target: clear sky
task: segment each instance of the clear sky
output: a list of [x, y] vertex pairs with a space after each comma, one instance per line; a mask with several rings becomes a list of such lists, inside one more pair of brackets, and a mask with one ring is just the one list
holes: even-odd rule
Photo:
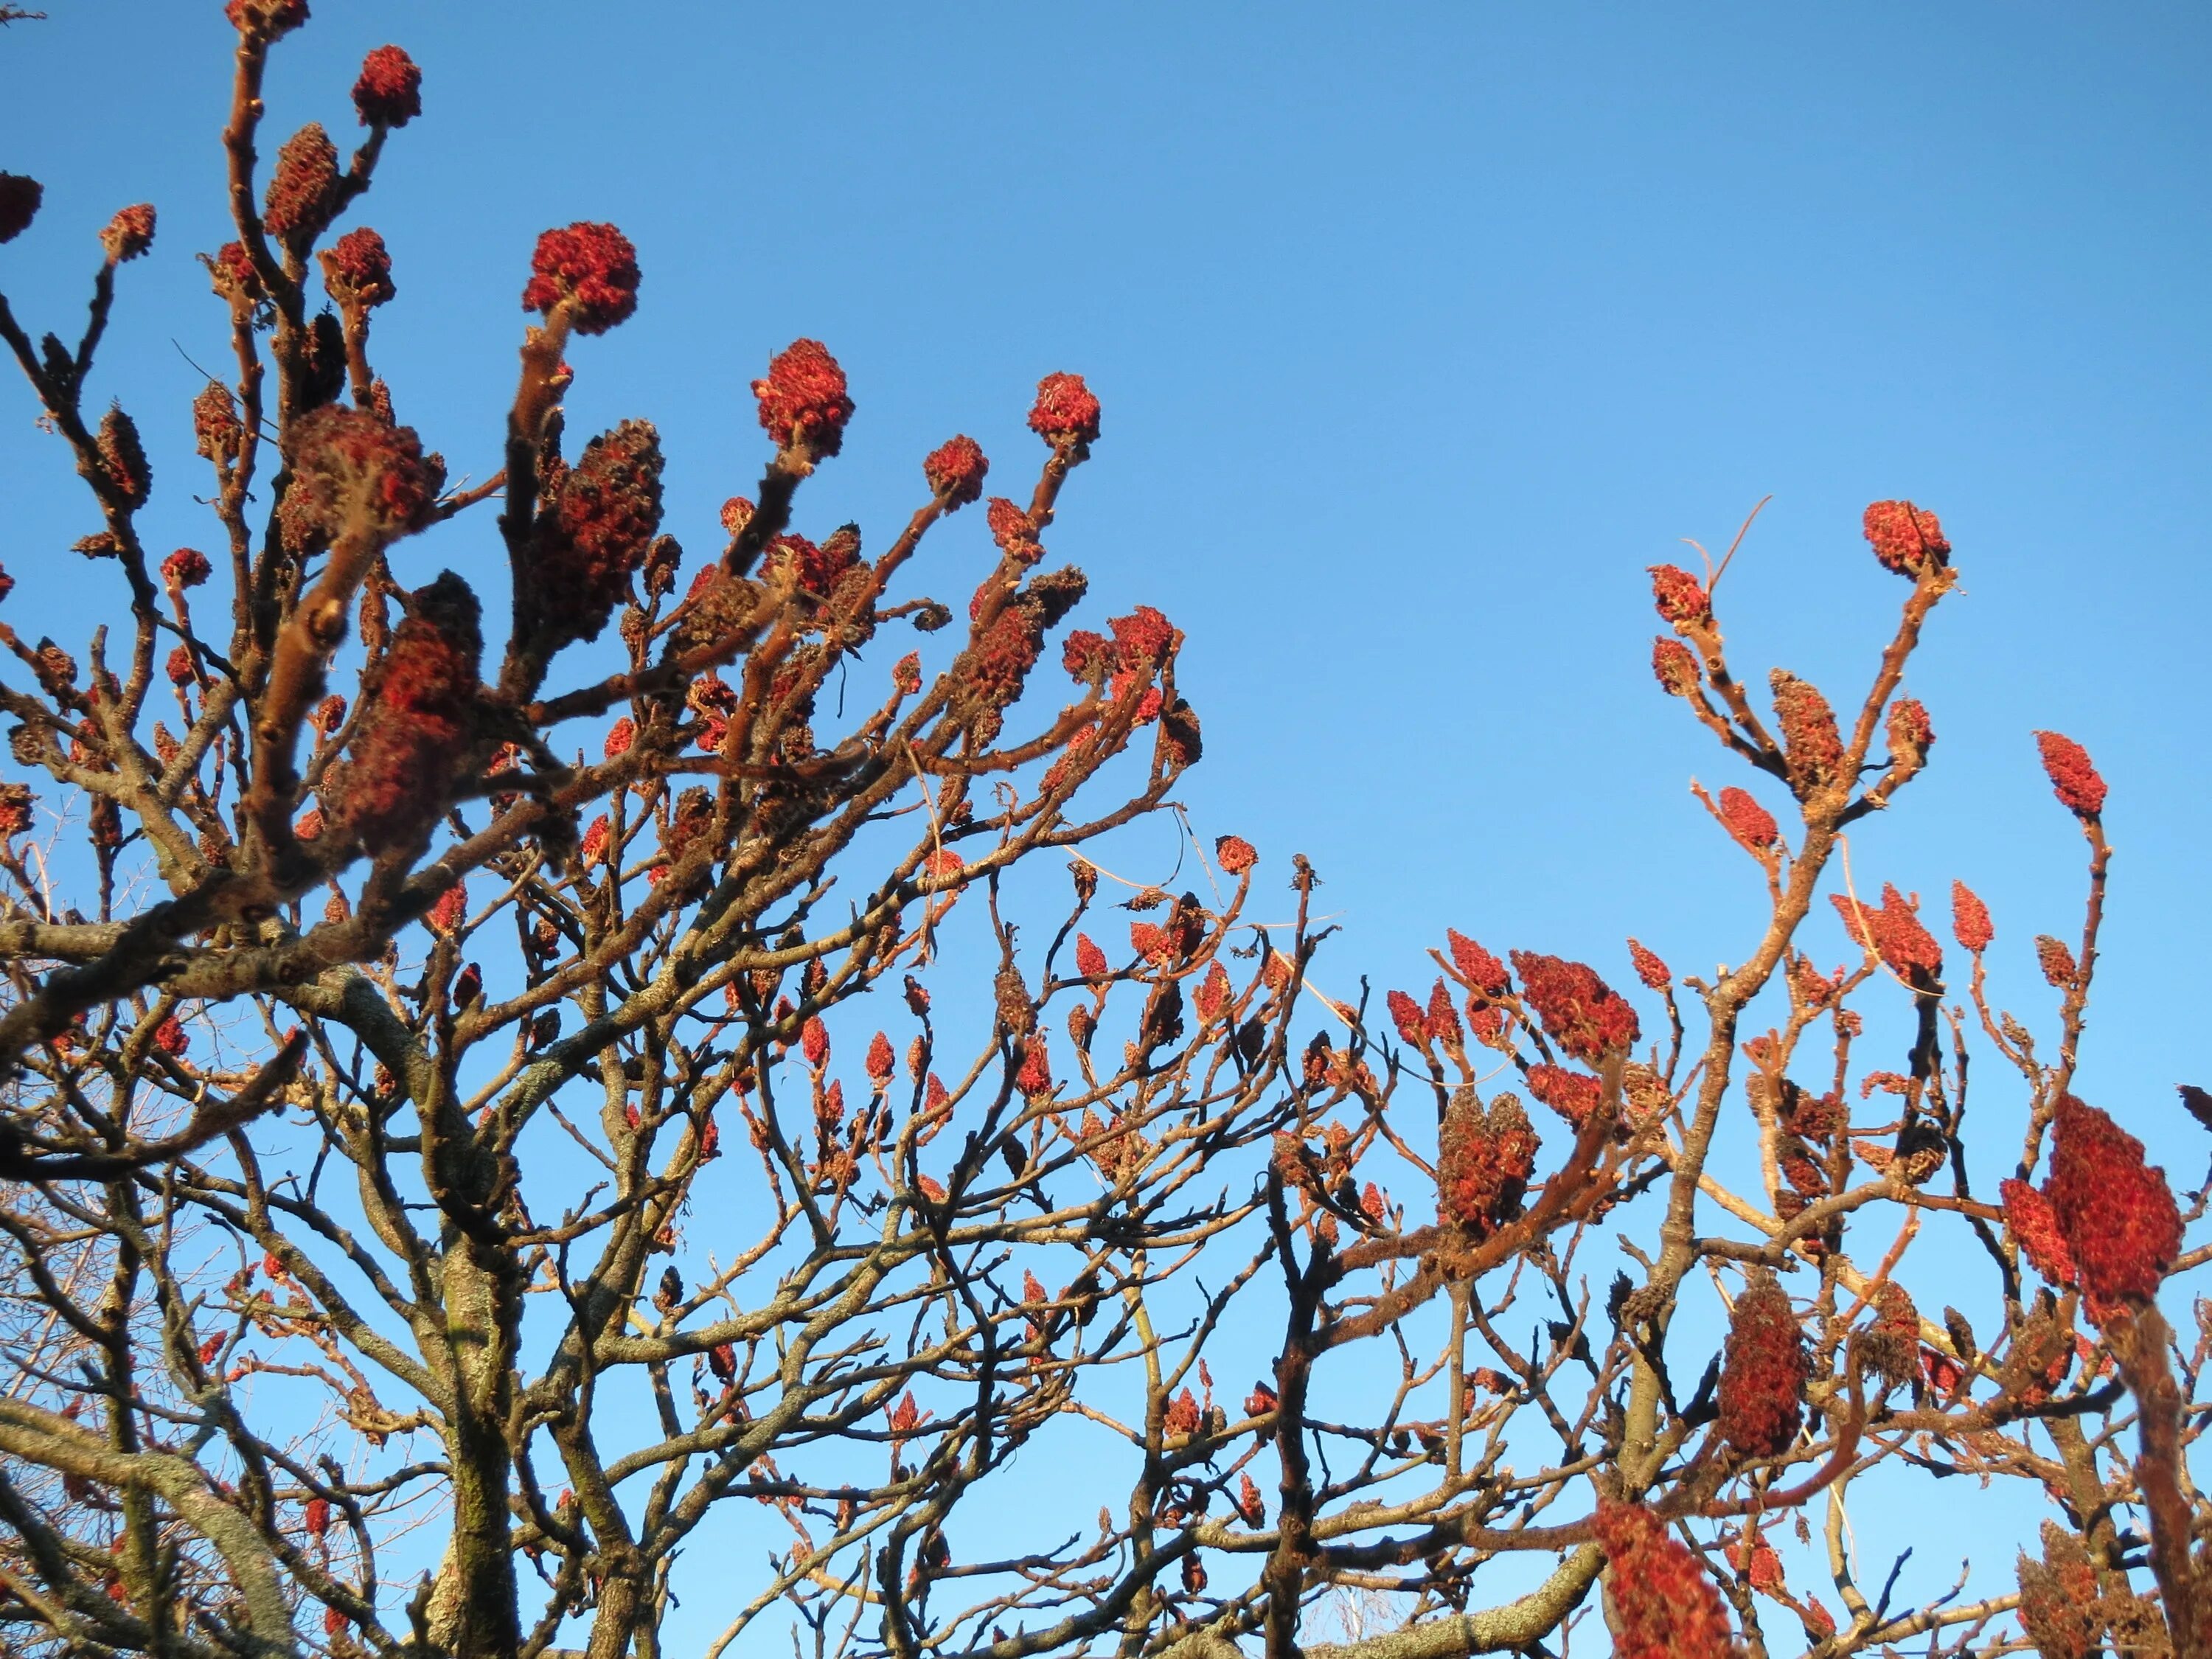
[[[1854, 840], [1858, 878], [1942, 896], [1963, 875], [1997, 914], [1996, 990], [2045, 1030], [2054, 1011], [2028, 940], [2080, 927], [2081, 842], [2038, 770], [2028, 732], [2053, 726], [2087, 743], [2111, 782], [2115, 891], [2081, 1084], [2195, 1183], [2205, 1156], [2171, 1085], [2212, 1079], [2200, 1036], [2207, 988], [2205, 633], [2212, 352], [2212, 12], [2197, 4], [1449, 5], [1164, 4], [792, 7], [317, 2], [315, 25], [277, 50], [270, 131], [352, 123], [345, 93], [364, 49], [394, 40], [424, 65], [426, 117], [398, 136], [358, 219], [385, 232], [401, 290], [376, 327], [402, 411], [461, 472], [493, 471], [532, 240], [547, 225], [611, 218], [637, 243], [646, 278], [635, 320], [578, 350], [571, 432], [649, 415], [670, 451], [671, 529], [708, 543], [716, 505], [757, 478], [762, 450], [745, 385], [795, 335], [826, 340], [849, 371], [860, 414], [801, 515], [893, 524], [920, 500], [919, 458], [952, 430], [969, 430], [1018, 478], [1038, 454], [1020, 421], [1041, 373], [1079, 369], [1105, 401], [1104, 441], [1069, 490], [1053, 549], [1085, 566], [1103, 606], [1157, 602], [1188, 633], [1181, 680], [1205, 718], [1208, 755], [1183, 793], [1200, 829], [1313, 856], [1348, 933], [1321, 977], [1425, 986], [1419, 951], [1451, 924], [1491, 942], [1583, 955], [1622, 980], [1630, 932], [1686, 969], [1742, 956], [1760, 898], [1756, 876], [1686, 796], [1687, 780], [1746, 782], [1650, 680], [1646, 565], [1725, 540], [1759, 497], [1775, 496], [1721, 592], [1723, 620], [1747, 678], [1780, 661], [1844, 697], [1865, 683], [1905, 585], [1876, 568], [1856, 529], [1869, 499], [1907, 495], [1942, 514], [1963, 575], [1911, 678], [1940, 734], [1930, 772]], [[222, 313], [189, 257], [222, 240], [217, 142], [229, 44], [214, 0], [44, 0], [52, 19], [0, 33], [0, 167], [46, 180], [40, 226], [0, 255], [0, 283], [30, 319], [76, 318], [107, 215], [143, 198], [163, 213], [155, 253], [128, 270], [103, 380], [147, 419], [173, 484], [189, 453], [185, 403], [221, 343]], [[19, 628], [82, 603], [70, 541], [91, 526], [20, 380], [0, 379], [0, 490]], [[206, 519], [170, 489], [176, 541], [205, 538]], [[1807, 939], [1840, 962], [1841, 933], [1821, 915]]]

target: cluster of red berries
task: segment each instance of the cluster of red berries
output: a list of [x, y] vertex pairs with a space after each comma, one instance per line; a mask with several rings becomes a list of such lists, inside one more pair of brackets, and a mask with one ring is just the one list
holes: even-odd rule
[[284, 517], [300, 547], [325, 544], [351, 531], [386, 542], [421, 526], [443, 485], [442, 468], [424, 453], [413, 428], [390, 425], [370, 413], [327, 404], [297, 417], [286, 436], [293, 477], [283, 504]]
[[1522, 986], [1522, 1000], [1536, 1013], [1547, 1035], [1568, 1055], [1595, 1066], [1608, 1053], [1626, 1052], [1641, 1036], [1636, 1011], [1586, 964], [1532, 951], [1515, 951], [1509, 955]]
[[362, 125], [400, 128], [422, 112], [421, 88], [422, 71], [403, 48], [389, 44], [368, 52], [351, 94]]
[[532, 253], [532, 276], [522, 295], [523, 307], [550, 314], [556, 304], [568, 303], [577, 333], [600, 335], [635, 313], [641, 276], [635, 246], [614, 225], [601, 222], [579, 222], [566, 228], [543, 232]]
[[2035, 734], [2042, 761], [2058, 799], [2085, 821], [2100, 817], [2108, 788], [2083, 747], [2072, 739], [2057, 732], [2039, 732]]
[[43, 187], [38, 179], [0, 171], [0, 245], [11, 241], [30, 225], [36, 216], [43, 198]]
[[979, 500], [988, 468], [988, 461], [975, 440], [963, 434], [955, 436], [924, 459], [924, 471], [927, 483], [948, 512]]
[[1934, 513], [1918, 509], [1908, 501], [1878, 501], [1868, 506], [1863, 520], [1863, 533], [1884, 568], [1898, 574], [1917, 576], [1924, 569], [1942, 568], [1952, 550]]
[[449, 768], [467, 738], [478, 682], [481, 633], [477, 598], [460, 578], [448, 571], [409, 598], [410, 616], [395, 629], [388, 649], [372, 671], [362, 690], [367, 705], [345, 766], [333, 769], [323, 792], [325, 805], [373, 854], [404, 844], [427, 830], [444, 808], [440, 793], [424, 788], [423, 781]]
[[822, 342], [802, 337], [772, 359], [766, 376], [751, 383], [762, 426], [778, 447], [804, 449], [817, 459], [838, 454], [844, 428], [855, 410], [843, 370]]
[[1952, 890], [1953, 933], [1960, 946], [1975, 954], [1985, 950], [1994, 937], [1994, 925], [1986, 904], [1961, 881], [1954, 880]]
[[1440, 1214], [1480, 1237], [1486, 1237], [1518, 1213], [1540, 1143], [1516, 1097], [1501, 1093], [1486, 1109], [1472, 1087], [1455, 1092], [1440, 1128], [1437, 1177]]
[[1082, 450], [1100, 436], [1101, 404], [1079, 374], [1056, 373], [1045, 376], [1039, 383], [1036, 398], [1028, 418], [1030, 428], [1056, 447], [1071, 446]]
[[1661, 617], [1680, 630], [1710, 625], [1711, 619], [1711, 597], [1705, 587], [1688, 572], [1673, 565], [1658, 565], [1648, 568], [1652, 580], [1655, 605]]
[[1810, 1360], [1803, 1333], [1786, 1291], [1771, 1272], [1756, 1272], [1733, 1307], [1717, 1398], [1719, 1432], [1729, 1446], [1746, 1457], [1771, 1457], [1787, 1451], [1802, 1425], [1804, 1392], [1810, 1376]]
[[544, 493], [550, 507], [540, 516], [534, 549], [536, 595], [557, 641], [598, 637], [658, 532], [661, 513], [663, 460], [655, 428], [649, 422], [628, 421], [590, 441], [574, 465], [550, 472]]
[[263, 222], [270, 235], [302, 249], [328, 226], [334, 213], [338, 173], [337, 149], [319, 123], [309, 123], [281, 146], [265, 196]]
[[156, 211], [150, 204], [142, 204], [120, 209], [100, 234], [100, 237], [110, 264], [122, 264], [140, 257], [150, 250], [155, 233]]
[[380, 232], [362, 226], [343, 234], [318, 256], [331, 296], [344, 309], [365, 309], [386, 303], [397, 295], [389, 253]]
[[2120, 1128], [2110, 1115], [2068, 1095], [2061, 1097], [2054, 1114], [2051, 1171], [2043, 1190], [2093, 1318], [2108, 1319], [2130, 1302], [2151, 1300], [2180, 1252], [2181, 1226], [2178, 1207], [2162, 1169], [2146, 1164], [2142, 1142]]
[[1778, 668], [1771, 672], [1770, 681], [1778, 723], [1782, 730], [1786, 756], [1794, 782], [1802, 790], [1834, 781], [1843, 757], [1843, 745], [1834, 714], [1824, 696], [1811, 684]]
[[1892, 970], [1917, 985], [1941, 975], [1942, 958], [1940, 945], [1918, 919], [1917, 896], [1909, 900], [1893, 885], [1886, 883], [1880, 908], [1867, 907], [1845, 894], [1830, 896], [1849, 936], [1863, 947], [1871, 947]]
[[1702, 1569], [1694, 1553], [1668, 1533], [1666, 1522], [1643, 1505], [1601, 1502], [1594, 1521], [1597, 1541], [1608, 1559], [1615, 1659], [1728, 1659], [1735, 1651], [1730, 1626], [1720, 1593]]

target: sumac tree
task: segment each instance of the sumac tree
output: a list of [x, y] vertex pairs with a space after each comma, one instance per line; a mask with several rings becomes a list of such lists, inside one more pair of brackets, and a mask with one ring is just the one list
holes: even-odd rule
[[[789, 344], [751, 385], [769, 459], [691, 558], [664, 524], [659, 434], [643, 419], [573, 442], [562, 394], [639, 302], [639, 253], [610, 223], [548, 230], [527, 264], [519, 385], [483, 483], [450, 484], [434, 416], [378, 376], [372, 322], [400, 289], [383, 239], [351, 218], [422, 96], [404, 51], [371, 52], [352, 91], [362, 138], [349, 157], [315, 124], [261, 159], [261, 79], [304, 0], [228, 0], [237, 74], [221, 149], [236, 238], [204, 257], [228, 356], [189, 410], [213, 552], [146, 545], [153, 450], [98, 359], [119, 283], [156, 234], [152, 206], [125, 207], [102, 234], [88, 323], [74, 344], [0, 309], [0, 331], [89, 495], [85, 572], [11, 548], [27, 582], [92, 581], [107, 610], [83, 641], [26, 641], [0, 617], [14, 779], [1, 787], [0, 1624], [22, 1654], [660, 1655], [678, 1608], [711, 1654], [793, 1633], [819, 1653], [1434, 1656], [1555, 1650], [1596, 1610], [1624, 1655], [1984, 1650], [2023, 1634], [2044, 1656], [2206, 1650], [2205, 1510], [2187, 1472], [2208, 1324], [2176, 1335], [2158, 1309], [2201, 1212], [2074, 1084], [2107, 879], [2104, 781], [2077, 744], [2042, 733], [2042, 761], [2089, 854], [2082, 934], [2034, 946], [2060, 1006], [2043, 1042], [1984, 994], [1994, 921], [1961, 884], [1945, 945], [1914, 897], [1850, 880], [1843, 838], [1927, 765], [1935, 729], [1901, 679], [1954, 571], [1936, 516], [1905, 501], [1869, 508], [1865, 538], [1905, 598], [1866, 693], [1844, 706], [1779, 670], [1756, 702], [1729, 665], [1707, 572], [1657, 568], [1656, 676], [1747, 772], [1704, 801], [1767, 902], [1735, 967], [1692, 978], [1632, 938], [1618, 988], [1592, 965], [1440, 927], [1432, 990], [1346, 1003], [1312, 988], [1311, 868], [1254, 889], [1258, 852], [1225, 836], [1180, 894], [1103, 869], [1101, 838], [1158, 814], [1200, 743], [1175, 674], [1183, 636], [1158, 609], [1070, 628], [1086, 582], [1046, 552], [1063, 487], [1100, 437], [1100, 405], [1079, 376], [1048, 374], [1028, 416], [1044, 457], [1028, 497], [988, 500], [992, 559], [963, 580], [941, 522], [985, 499], [985, 453], [960, 435], [924, 457], [915, 513], [869, 556], [860, 527], [808, 521], [855, 409], [843, 367], [817, 341]], [[2051, 1516], [2036, 1558], [1911, 1606], [1857, 1577], [1847, 1504], [1876, 1471], [2021, 1484]], [[1403, 1627], [1314, 1641], [1316, 1603], [1341, 1592], [1395, 1594]], [[40, 186], [0, 173], [0, 241], [31, 249]], [[2018, 1079], [1968, 1132], [1967, 1053], [1981, 1045]], [[418, 537], [448, 522], [485, 550], [465, 574], [426, 568]], [[1856, 955], [1814, 959], [1827, 897]]]

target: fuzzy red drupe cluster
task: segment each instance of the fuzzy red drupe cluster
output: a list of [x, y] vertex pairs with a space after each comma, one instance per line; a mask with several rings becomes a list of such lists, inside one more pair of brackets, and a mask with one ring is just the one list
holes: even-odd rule
[[1036, 398], [1028, 418], [1029, 427], [1054, 445], [1088, 446], [1100, 436], [1101, 404], [1079, 374], [1056, 373], [1045, 376], [1039, 383]]
[[825, 346], [817, 339], [798, 339], [772, 359], [766, 376], [751, 383], [762, 427], [780, 447], [803, 447], [819, 458], [838, 454], [845, 428], [855, 410], [843, 370]]
[[2143, 1143], [2118, 1127], [2108, 1114], [2068, 1095], [2061, 1097], [2054, 1113], [2051, 1171], [2044, 1189], [2093, 1317], [2106, 1321], [2130, 1303], [2151, 1300], [2180, 1251], [2181, 1225], [2177, 1205], [2162, 1169], [2145, 1164]]
[[564, 301], [571, 305], [577, 333], [600, 335], [635, 313], [641, 275], [635, 246], [614, 225], [580, 221], [566, 228], [544, 231], [538, 239], [532, 257], [532, 276], [522, 295], [523, 307], [549, 313]]
[[1523, 1001], [1535, 1012], [1547, 1035], [1568, 1055], [1595, 1066], [1607, 1054], [1626, 1052], [1638, 1039], [1641, 1029], [1634, 1009], [1586, 964], [1536, 952], [1516, 951], [1509, 954], [1522, 983]]
[[391, 44], [368, 52], [351, 93], [362, 125], [401, 127], [422, 112], [421, 89], [422, 71], [404, 50]]
[[1717, 1393], [1718, 1431], [1730, 1447], [1747, 1457], [1776, 1456], [1789, 1449], [1802, 1423], [1803, 1395], [1812, 1367], [1805, 1338], [1787, 1292], [1771, 1272], [1761, 1272], [1753, 1278], [1734, 1305]]
[[1942, 567], [1952, 551], [1935, 514], [1919, 509], [1905, 501], [1880, 501], [1869, 505], [1863, 518], [1863, 532], [1882, 567], [1895, 573], [1915, 576], [1929, 566]]
[[1510, 1093], [1498, 1095], [1486, 1109], [1471, 1088], [1457, 1091], [1440, 1127], [1437, 1176], [1440, 1212], [1480, 1238], [1517, 1214], [1540, 1143], [1517, 1099]]
[[1642, 1505], [1601, 1502], [1594, 1522], [1598, 1542], [1608, 1559], [1616, 1659], [1725, 1659], [1736, 1651], [1726, 1609], [1718, 1590], [1689, 1548], [1671, 1535], [1665, 1522]]

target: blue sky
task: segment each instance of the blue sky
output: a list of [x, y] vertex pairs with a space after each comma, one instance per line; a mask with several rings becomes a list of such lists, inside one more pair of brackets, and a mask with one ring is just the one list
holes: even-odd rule
[[[1181, 679], [1205, 718], [1209, 755], [1182, 793], [1200, 828], [1312, 856], [1347, 931], [1322, 979], [1426, 985], [1420, 951], [1450, 924], [1492, 943], [1584, 955], [1624, 981], [1630, 932], [1686, 969], [1741, 957], [1761, 905], [1755, 873], [1693, 805], [1686, 781], [1747, 782], [1650, 681], [1645, 565], [1725, 541], [1754, 501], [1775, 496], [1722, 592], [1722, 617], [1746, 678], [1782, 662], [1844, 697], [1865, 683], [1905, 585], [1876, 568], [1856, 530], [1869, 499], [1907, 495], [1942, 514], [1963, 574], [1910, 678], [1940, 733], [1930, 772], [1853, 841], [1857, 878], [1942, 896], [1963, 875], [1997, 913], [1996, 991], [2045, 1030], [2054, 1010], [2028, 954], [2033, 933], [2079, 932], [2081, 844], [2037, 769], [2029, 731], [2055, 726], [2087, 743], [2111, 782], [2115, 889], [2081, 1084], [2194, 1182], [2204, 1155], [2170, 1090], [2199, 1080], [2209, 914], [2202, 633], [2208, 617], [2212, 15], [2196, 5], [1399, 6], [1377, 17], [1303, 5], [791, 9], [720, 4], [471, 6], [318, 3], [315, 25], [278, 49], [271, 139], [311, 118], [349, 129], [346, 89], [364, 49], [395, 40], [424, 65], [426, 117], [397, 137], [360, 218], [386, 234], [401, 291], [376, 328], [401, 410], [461, 472], [493, 470], [532, 240], [547, 225], [611, 218], [636, 241], [646, 277], [635, 320], [578, 349], [572, 433], [645, 414], [667, 441], [672, 528], [708, 543], [715, 506], [758, 475], [749, 380], [795, 335], [823, 338], [845, 362], [860, 412], [800, 514], [888, 527], [920, 500], [919, 458], [952, 430], [971, 431], [1015, 480], [1038, 455], [1020, 420], [1038, 374], [1079, 369], [1105, 400], [1105, 439], [1070, 489], [1053, 547], [1091, 572], [1099, 613], [1154, 601], [1188, 632]], [[164, 216], [155, 253], [129, 270], [100, 386], [139, 410], [173, 487], [189, 456], [184, 407], [222, 324], [190, 254], [216, 246], [228, 42], [212, 0], [46, 0], [52, 19], [0, 33], [0, 164], [47, 183], [40, 224], [0, 255], [0, 283], [34, 328], [77, 313], [108, 213], [148, 198]], [[13, 380], [0, 382], [15, 625], [82, 635], [77, 489]], [[207, 522], [175, 487], [161, 492], [177, 542], [205, 538]], [[488, 522], [437, 556], [491, 558]], [[1807, 938], [1840, 962], [1841, 933], [1821, 915]]]

